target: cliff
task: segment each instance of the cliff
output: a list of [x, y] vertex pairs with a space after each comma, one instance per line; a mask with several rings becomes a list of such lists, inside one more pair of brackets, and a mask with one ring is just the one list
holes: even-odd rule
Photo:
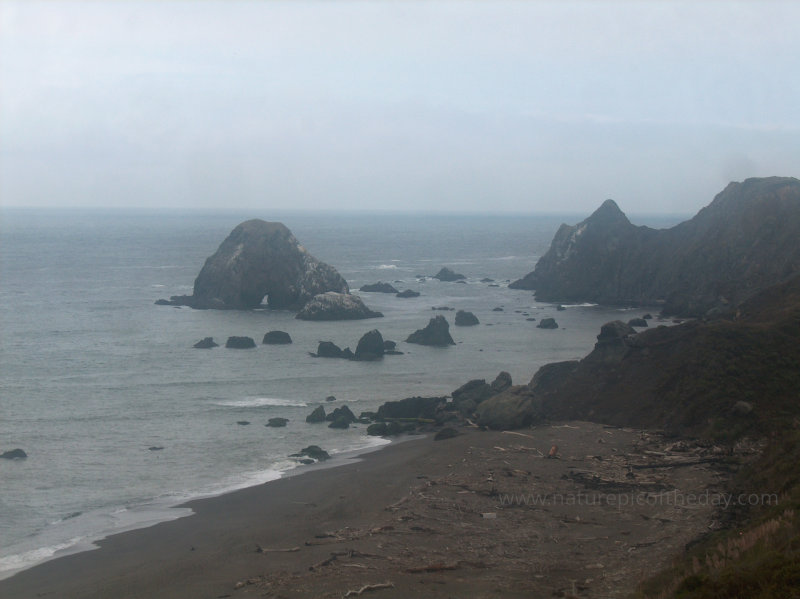
[[276, 309], [299, 309], [315, 296], [326, 292], [349, 293], [347, 283], [334, 268], [318, 260], [303, 248], [288, 228], [281, 223], [254, 219], [239, 224], [222, 243], [214, 254], [207, 259], [194, 283], [193, 296], [172, 296], [170, 303], [198, 308], [239, 309], [254, 309], [266, 299], [269, 307]]
[[693, 218], [670, 229], [660, 230], [632, 225], [613, 200], [608, 200], [588, 218], [575, 226], [561, 225], [548, 251], [538, 262], [534, 271], [511, 284], [512, 288], [535, 290], [538, 300], [564, 303], [587, 301], [606, 304], [639, 305], [661, 304], [666, 315], [699, 316], [714, 308], [729, 309], [760, 290], [785, 280], [800, 271], [800, 181], [793, 178], [770, 177], [730, 184]]
[[[520, 427], [537, 420], [588, 420], [612, 425], [662, 429], [669, 434], [709, 437], [722, 441], [737, 439], [744, 435], [762, 436], [783, 428], [800, 415], [797, 394], [800, 382], [800, 275], [788, 281], [758, 293], [727, 318], [690, 321], [680, 325], [651, 328], [637, 334], [620, 321], [604, 325], [592, 352], [580, 361], [551, 364], [540, 369], [529, 384], [515, 389], [516, 397], [508, 397], [509, 404], [525, 406], [525, 411], [515, 424]], [[483, 420], [490, 423], [492, 414], [486, 413]]]

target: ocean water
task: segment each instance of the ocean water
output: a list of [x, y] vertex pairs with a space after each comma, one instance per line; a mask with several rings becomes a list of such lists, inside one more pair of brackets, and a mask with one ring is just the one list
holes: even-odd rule
[[[305, 423], [305, 415], [331, 395], [357, 413], [389, 401], [417, 395], [445, 395], [473, 377], [492, 379], [503, 369], [518, 383], [527, 382], [542, 363], [585, 356], [604, 321], [635, 316], [642, 311], [582, 305], [557, 312], [555, 306], [536, 302], [530, 292], [510, 290], [507, 283], [528, 273], [548, 246], [560, 223], [580, 220], [573, 217], [501, 216], [342, 215], [4, 210], [0, 213], [0, 452], [19, 447], [29, 454], [25, 461], [0, 460], [0, 578], [62, 553], [91, 548], [92, 541], [117, 532], [188, 514], [181, 502], [275, 479], [298, 466], [288, 455], [314, 443], [334, 454], [373, 447], [386, 441], [365, 436], [365, 425], [338, 431]], [[363, 284], [384, 281], [421, 292], [420, 298], [404, 299], [385, 294], [361, 293], [368, 306], [384, 313], [385, 318], [350, 322], [303, 322], [284, 311], [205, 311], [153, 305], [155, 300], [189, 292], [203, 262], [240, 221], [255, 217], [283, 221], [312, 254], [336, 267], [355, 291]], [[354, 348], [361, 335], [376, 327], [404, 353], [373, 364], [311, 358], [320, 339]], [[437, 313], [447, 316], [457, 346], [441, 349], [405, 344], [403, 340]], [[255, 350], [193, 350], [193, 343], [209, 335], [221, 343], [230, 335], [251, 335], [259, 345]], [[433, 305], [473, 311], [482, 323], [475, 327], [452, 327], [454, 312], [432, 312]], [[417, 277], [434, 274], [444, 265], [468, 276], [465, 285]], [[289, 332], [295, 343], [287, 346], [260, 346], [263, 333], [276, 329]], [[556, 317], [559, 330], [540, 330], [525, 318]], [[274, 415], [290, 419], [286, 429], [263, 426]], [[499, 287], [480, 281], [492, 277]]]

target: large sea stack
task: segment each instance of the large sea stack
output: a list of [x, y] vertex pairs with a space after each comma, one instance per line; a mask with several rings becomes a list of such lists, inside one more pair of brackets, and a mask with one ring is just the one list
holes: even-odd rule
[[606, 304], [642, 305], [663, 304], [663, 313], [699, 317], [714, 308], [729, 309], [766, 287], [785, 281], [800, 270], [800, 181], [793, 178], [772, 177], [748, 179], [741, 183], [730, 183], [711, 203], [690, 220], [669, 229], [659, 230], [632, 225], [614, 201], [608, 200], [591, 216], [575, 226], [561, 225], [548, 251], [538, 262], [533, 272], [511, 284], [511, 288], [535, 290], [537, 300], [553, 302], [594, 302]]
[[174, 305], [187, 305], [195, 308], [246, 309], [258, 308], [266, 299], [268, 307], [275, 309], [300, 309], [316, 295], [331, 291], [345, 294], [350, 292], [347, 283], [333, 267], [318, 260], [303, 248], [288, 228], [281, 223], [253, 219], [242, 223], [233, 230], [212, 256], [207, 259], [194, 284], [193, 296], [172, 296], [170, 303]]

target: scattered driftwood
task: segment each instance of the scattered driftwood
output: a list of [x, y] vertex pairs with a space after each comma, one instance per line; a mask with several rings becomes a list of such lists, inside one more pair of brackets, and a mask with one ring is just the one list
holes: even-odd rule
[[350, 590], [345, 593], [343, 597], [359, 596], [365, 592], [389, 588], [394, 588], [394, 584], [390, 582], [385, 583], [369, 584], [363, 586], [357, 590]]
[[425, 573], [445, 571], [458, 569], [458, 564], [448, 564], [438, 563], [424, 566], [408, 568], [405, 571], [408, 573]]
[[300, 546], [288, 548], [264, 548], [258, 544], [256, 546], [256, 553], [260, 553], [283, 552], [295, 552], [300, 551]]

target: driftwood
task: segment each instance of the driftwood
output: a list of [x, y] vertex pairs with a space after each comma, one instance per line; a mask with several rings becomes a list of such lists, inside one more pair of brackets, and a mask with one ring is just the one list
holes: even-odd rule
[[257, 544], [256, 547], [256, 552], [259, 553], [282, 552], [295, 552], [300, 551], [300, 547], [282, 548], [264, 548]]
[[343, 597], [359, 596], [365, 592], [389, 588], [394, 588], [394, 584], [390, 582], [385, 583], [369, 584], [363, 586], [357, 590], [350, 590], [345, 593]]
[[448, 564], [438, 563], [424, 566], [409, 568], [405, 570], [408, 573], [422, 573], [437, 572], [451, 570], [455, 570], [458, 568], [458, 564]]

